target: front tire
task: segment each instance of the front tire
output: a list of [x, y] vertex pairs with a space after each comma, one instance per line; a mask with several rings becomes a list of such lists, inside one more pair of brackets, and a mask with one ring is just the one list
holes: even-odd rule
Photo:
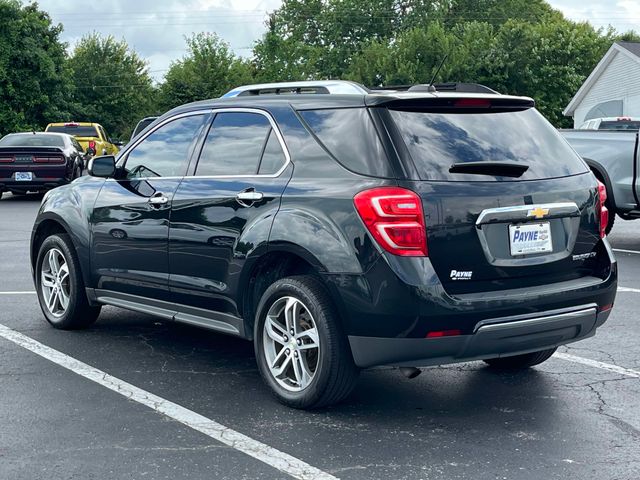
[[46, 238], [40, 247], [36, 263], [35, 280], [38, 299], [45, 318], [54, 328], [67, 330], [86, 328], [95, 322], [99, 315], [101, 308], [89, 305], [77, 255], [69, 236], [65, 234], [55, 234]]
[[278, 280], [265, 291], [258, 305], [254, 333], [254, 345], [257, 362], [262, 378], [280, 402], [291, 407], [305, 409], [317, 408], [340, 402], [348, 396], [354, 388], [359, 372], [353, 361], [346, 337], [341, 331], [337, 313], [324, 286], [314, 276], [304, 275]]
[[490, 367], [503, 370], [520, 370], [529, 368], [542, 363], [550, 358], [554, 354], [557, 349], [553, 348], [551, 349], [520, 355], [484, 360]]

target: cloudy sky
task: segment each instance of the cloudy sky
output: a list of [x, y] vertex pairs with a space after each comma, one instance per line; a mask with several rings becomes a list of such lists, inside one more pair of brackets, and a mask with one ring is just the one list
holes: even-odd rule
[[[248, 56], [255, 41], [262, 35], [267, 12], [279, 7], [281, 0], [123, 0], [103, 0], [93, 3], [86, 0], [39, 0], [40, 7], [50, 13], [54, 21], [64, 24], [63, 40], [69, 43], [71, 48], [84, 34], [96, 31], [102, 34], [111, 34], [118, 38], [124, 38], [132, 48], [149, 61], [149, 70], [154, 79], [161, 80], [173, 60], [181, 58], [186, 53], [184, 37], [194, 32], [215, 32], [228, 42], [238, 55]], [[551, 5], [564, 12], [567, 17], [577, 20], [587, 20], [597, 27], [605, 27], [610, 24], [621, 31], [634, 30], [640, 31], [640, 2], [636, 0], [550, 0]]]

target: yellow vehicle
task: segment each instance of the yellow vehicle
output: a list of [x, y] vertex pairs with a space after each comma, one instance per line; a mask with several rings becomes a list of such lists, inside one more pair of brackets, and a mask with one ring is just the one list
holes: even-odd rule
[[47, 125], [45, 132], [65, 133], [74, 136], [83, 148], [90, 156], [99, 155], [115, 155], [119, 150], [118, 146], [114, 143], [101, 125], [96, 123], [82, 122], [68, 122], [64, 123], [51, 123]]

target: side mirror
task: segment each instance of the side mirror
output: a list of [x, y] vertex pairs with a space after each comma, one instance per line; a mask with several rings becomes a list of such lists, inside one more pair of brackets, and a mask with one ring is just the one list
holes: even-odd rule
[[115, 157], [110, 155], [103, 156], [94, 157], [89, 161], [88, 170], [89, 175], [97, 177], [105, 178], [109, 178], [114, 176], [116, 171], [115, 161]]

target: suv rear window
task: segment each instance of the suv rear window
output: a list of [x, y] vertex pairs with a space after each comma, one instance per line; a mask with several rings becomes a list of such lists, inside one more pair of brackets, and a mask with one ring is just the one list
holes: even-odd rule
[[539, 112], [532, 108], [527, 110], [506, 112], [436, 113], [413, 111], [389, 110], [399, 130], [422, 180], [451, 181], [484, 181], [497, 180], [508, 181], [514, 178], [464, 173], [449, 173], [451, 165], [466, 162], [518, 162], [530, 167], [516, 180], [527, 180], [561, 177], [588, 172], [587, 166], [553, 127]]
[[76, 126], [67, 125], [63, 126], [50, 126], [47, 130], [47, 132], [64, 133], [74, 136], [81, 137], [92, 137], [99, 138], [96, 128], [91, 126]]

